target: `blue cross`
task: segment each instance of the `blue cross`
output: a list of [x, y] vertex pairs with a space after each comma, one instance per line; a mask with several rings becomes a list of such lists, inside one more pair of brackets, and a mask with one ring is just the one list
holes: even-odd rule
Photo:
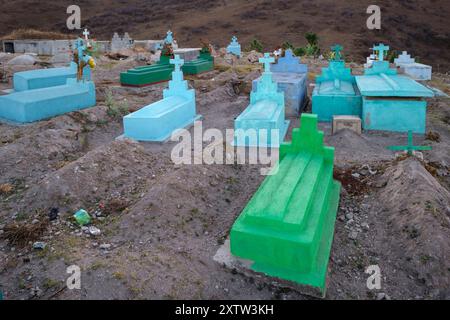
[[238, 38], [235, 36], [232, 37], [232, 42], [235, 43], [237, 42]]
[[331, 49], [334, 53], [334, 60], [336, 61], [340, 61], [342, 57], [341, 52], [343, 49], [343, 47], [341, 45], [337, 44], [332, 47], [331, 48]]
[[173, 41], [173, 36], [171, 35], [173, 35], [172, 31], [169, 30], [167, 33], [166, 42], [168, 43], [172, 43]]
[[264, 56], [264, 58], [260, 58], [259, 61], [259, 62], [264, 64], [265, 73], [266, 72], [270, 72], [270, 64], [275, 62], [275, 59], [272, 57], [271, 57], [269, 53], [265, 53]]
[[391, 48], [388, 46], [386, 46], [382, 43], [377, 46], [375, 46], [374, 45], [373, 50], [378, 51], [379, 59], [379, 61], [384, 61], [385, 52], [386, 52]]
[[179, 57], [181, 56], [177, 55], [176, 54], [174, 59], [170, 59], [170, 63], [175, 65], [175, 71], [179, 72], [180, 70], [181, 72], [181, 66], [184, 65], [184, 60]]

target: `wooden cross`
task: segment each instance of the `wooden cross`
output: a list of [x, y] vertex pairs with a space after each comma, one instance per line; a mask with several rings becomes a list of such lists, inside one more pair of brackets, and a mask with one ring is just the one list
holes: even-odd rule
[[265, 53], [264, 58], [261, 58], [260, 57], [259, 62], [264, 64], [265, 73], [266, 72], [270, 72], [270, 64], [275, 62], [275, 59], [272, 57], [271, 57], [269, 53]]
[[341, 45], [337, 44], [332, 47], [331, 48], [331, 49], [334, 53], [334, 60], [336, 61], [340, 61], [342, 58], [341, 52], [343, 49], [343, 47]]
[[184, 61], [185, 60], [181, 59], [179, 55], [175, 55], [175, 57], [174, 59], [170, 59], [170, 63], [175, 65], [175, 70], [176, 72], [180, 72], [181, 71], [181, 67], [184, 63]]
[[432, 150], [432, 146], [414, 146], [413, 143], [413, 135], [412, 131], [408, 131], [408, 142], [407, 146], [389, 146], [388, 149], [394, 151], [406, 151], [409, 156], [413, 155], [414, 150], [415, 151], [427, 151]]
[[374, 45], [373, 50], [378, 51], [379, 59], [377, 60], [381, 61], [384, 61], [385, 52], [389, 51], [390, 47], [388, 46], [386, 46], [382, 43], [377, 46], [375, 46]]

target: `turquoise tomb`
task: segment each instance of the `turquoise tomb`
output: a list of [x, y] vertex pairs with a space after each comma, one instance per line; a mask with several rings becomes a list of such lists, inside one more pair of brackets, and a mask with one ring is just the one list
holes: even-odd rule
[[176, 54], [175, 59], [170, 60], [171, 64], [175, 65], [175, 69], [172, 75], [172, 79], [169, 83], [169, 88], [164, 90], [163, 95], [163, 99], [144, 107], [137, 111], [128, 115], [123, 118], [124, 129], [124, 133], [123, 137], [133, 139], [139, 141], [149, 141], [162, 142], [168, 139], [175, 130], [187, 127], [192, 124], [197, 120], [201, 118], [196, 112], [195, 90], [188, 88], [188, 83], [183, 78], [183, 72], [181, 71], [184, 61]]
[[332, 122], [333, 116], [340, 115], [346, 115], [361, 116], [362, 100], [360, 93], [357, 87], [355, 78], [351, 73], [351, 69], [345, 67], [345, 62], [342, 58], [341, 54], [342, 46], [336, 45], [332, 47], [335, 56], [330, 60], [328, 68], [322, 68], [322, 74], [316, 77], [316, 85], [312, 95], [312, 112], [318, 115], [319, 121], [326, 122]]
[[362, 103], [362, 122], [364, 130], [377, 130], [403, 132], [413, 131], [413, 133], [424, 134], [426, 130], [426, 116], [427, 102], [424, 98], [433, 97], [434, 93], [422, 85], [406, 76], [398, 75], [396, 69], [391, 69], [388, 61], [384, 61], [385, 52], [389, 50], [388, 46], [381, 44], [372, 48], [377, 51], [379, 56], [377, 61], [374, 61], [372, 67], [365, 69], [364, 75], [360, 76], [356, 76], [356, 82], [363, 98]]
[[[307, 65], [300, 63], [299, 58], [295, 57], [291, 50], [287, 50], [284, 57], [279, 58], [277, 63], [271, 65], [272, 79], [278, 84], [278, 90], [284, 92], [285, 99], [286, 115], [298, 116], [300, 113], [302, 108], [305, 104], [307, 93], [307, 75], [308, 69]], [[253, 81], [253, 91], [258, 91], [258, 83], [261, 78], [260, 78]]]
[[[76, 68], [74, 78], [68, 77], [62, 85], [61, 83], [65, 77], [64, 72], [45, 70], [36, 70], [31, 73], [35, 79], [39, 79], [41, 71], [44, 80], [29, 81], [28, 84], [32, 89], [26, 89], [25, 82], [18, 81], [21, 90], [16, 91], [8, 95], [0, 96], [0, 118], [4, 120], [19, 123], [27, 123], [42, 120], [66, 113], [94, 106], [96, 103], [95, 84], [90, 80], [90, 66], [92, 69], [95, 65], [93, 60], [87, 53], [87, 48], [81, 38], [76, 41], [76, 50], [74, 54], [74, 63], [70, 68]], [[33, 77], [28, 77], [28, 79], [33, 79]]]
[[228, 46], [227, 49], [227, 53], [229, 53], [233, 54], [239, 58], [241, 57], [241, 46], [238, 42], [238, 40], [236, 36], [233, 36], [231, 42]]
[[249, 105], [239, 117], [235, 121], [234, 144], [238, 146], [265, 147], [273, 147], [278, 148], [283, 141], [289, 126], [289, 121], [285, 121], [285, 104], [284, 93], [279, 91], [277, 84], [273, 81], [270, 69], [270, 64], [274, 62], [274, 58], [271, 58], [267, 52], [264, 57], [258, 61], [264, 64], [265, 71], [259, 80], [257, 90], [251, 92]]

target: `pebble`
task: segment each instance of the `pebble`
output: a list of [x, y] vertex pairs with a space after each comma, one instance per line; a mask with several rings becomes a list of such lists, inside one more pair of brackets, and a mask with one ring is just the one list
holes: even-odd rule
[[356, 231], [352, 231], [349, 235], [349, 238], [352, 240], [356, 240], [358, 236], [358, 233]]
[[368, 223], [365, 222], [361, 224], [361, 227], [366, 230], [369, 230], [370, 228]]
[[377, 296], [377, 300], [391, 300], [390, 298], [387, 294], [383, 293], [378, 293]]
[[346, 214], [347, 221], [348, 220], [352, 220], [354, 218], [354, 214], [353, 213], [350, 213]]
[[103, 250], [107, 250], [111, 249], [111, 244], [102, 244], [98, 247]]
[[33, 249], [40, 250], [44, 250], [46, 247], [47, 246], [46, 243], [42, 242], [36, 242], [34, 243], [33, 244]]
[[94, 236], [99, 236], [101, 234], [101, 230], [94, 226], [90, 226], [89, 229], [89, 233]]

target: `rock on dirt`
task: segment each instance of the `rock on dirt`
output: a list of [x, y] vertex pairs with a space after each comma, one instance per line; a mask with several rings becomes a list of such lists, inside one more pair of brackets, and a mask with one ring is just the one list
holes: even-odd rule
[[7, 62], [7, 65], [33, 65], [36, 63], [36, 59], [33, 56], [25, 54], [26, 55], [21, 55], [14, 58]]

